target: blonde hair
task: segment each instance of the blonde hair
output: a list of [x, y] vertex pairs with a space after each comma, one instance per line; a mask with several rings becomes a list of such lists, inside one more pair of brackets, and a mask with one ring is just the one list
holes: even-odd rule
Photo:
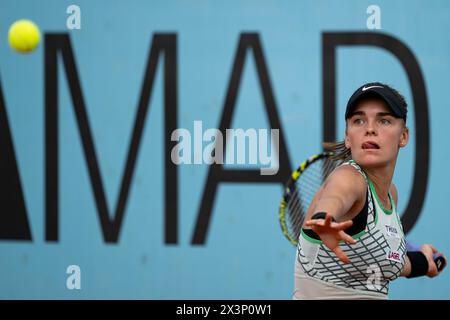
[[345, 142], [344, 141], [340, 141], [338, 142], [324, 142], [323, 144], [323, 148], [328, 152], [332, 152], [333, 154], [330, 158], [334, 160], [339, 160], [348, 161], [352, 159], [351, 150], [345, 146]]

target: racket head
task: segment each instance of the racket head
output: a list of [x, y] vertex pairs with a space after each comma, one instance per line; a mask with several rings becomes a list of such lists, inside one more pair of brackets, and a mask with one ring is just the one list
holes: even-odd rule
[[314, 196], [330, 173], [343, 161], [332, 159], [333, 152], [322, 152], [324, 153], [314, 155], [302, 162], [298, 168], [292, 172], [291, 176], [285, 186], [279, 209], [279, 222], [283, 233], [290, 243], [297, 246], [304, 218]]

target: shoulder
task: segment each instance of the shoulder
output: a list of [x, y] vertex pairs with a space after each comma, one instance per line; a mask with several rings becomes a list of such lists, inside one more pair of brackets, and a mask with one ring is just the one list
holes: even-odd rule
[[356, 180], [360, 181], [364, 184], [365, 184], [365, 180], [361, 173], [354, 167], [349, 164], [345, 164], [347, 165], [341, 165], [335, 168], [332, 172], [329, 177], [338, 178], [344, 178], [347, 180]]
[[357, 171], [353, 166], [349, 165], [342, 165], [333, 170], [333, 171], [328, 177], [325, 182], [324, 187], [328, 185], [332, 185], [336, 187], [339, 187], [346, 191], [351, 190], [360, 193], [365, 194], [366, 186], [366, 182], [362, 174]]

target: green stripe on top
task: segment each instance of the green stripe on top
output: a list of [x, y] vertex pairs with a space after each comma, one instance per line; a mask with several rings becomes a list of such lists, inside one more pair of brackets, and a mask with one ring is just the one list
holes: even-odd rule
[[369, 186], [373, 195], [375, 196], [377, 202], [384, 212], [384, 213], [388, 215], [392, 214], [394, 207], [394, 203], [392, 198], [390, 194], [390, 192], [389, 191], [388, 196], [390, 200], [392, 209], [389, 209], [385, 208], [382, 203], [381, 201], [380, 201], [374, 186], [371, 180], [368, 177]]
[[304, 238], [306, 240], [312, 243], [317, 244], [322, 244], [322, 241], [317, 239], [315, 239], [307, 235], [303, 230], [303, 227], [301, 230], [301, 234]]
[[393, 210], [394, 209], [395, 212], [396, 210], [397, 212], [396, 207], [393, 197], [392, 197], [390, 192], [389, 191], [388, 195], [391, 202], [391, 206]]

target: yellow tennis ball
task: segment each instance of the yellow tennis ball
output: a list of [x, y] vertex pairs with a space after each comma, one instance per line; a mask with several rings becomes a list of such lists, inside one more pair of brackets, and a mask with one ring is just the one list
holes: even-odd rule
[[21, 53], [27, 53], [33, 51], [38, 45], [40, 41], [40, 32], [38, 26], [31, 21], [26, 19], [22, 19], [17, 21], [12, 24], [9, 30], [8, 36], [9, 44], [12, 48]]

